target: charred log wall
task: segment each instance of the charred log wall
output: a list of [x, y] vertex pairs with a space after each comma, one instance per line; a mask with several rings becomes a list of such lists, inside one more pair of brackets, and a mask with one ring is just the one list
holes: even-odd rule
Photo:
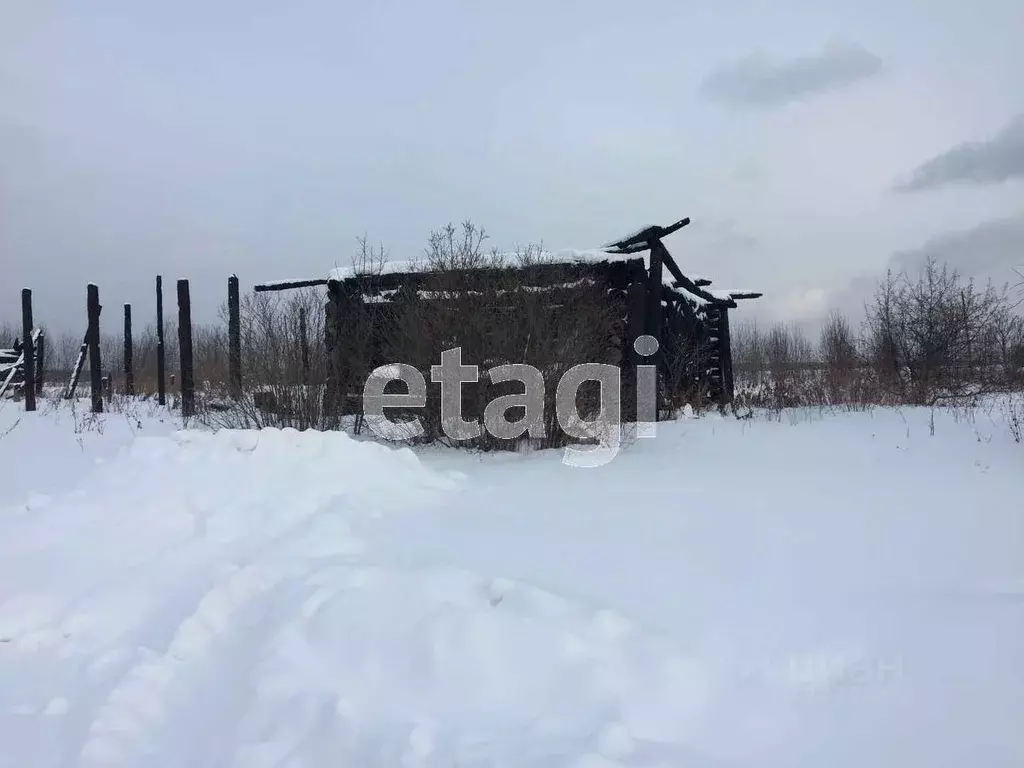
[[[620, 367], [622, 417], [628, 421], [635, 417], [635, 364], [655, 362], [638, 355], [633, 345], [638, 336], [657, 328], [659, 339], [659, 401], [672, 408], [699, 395], [722, 397], [723, 388], [714, 388], [715, 366], [721, 355], [718, 332], [710, 327], [708, 308], [687, 299], [684, 294], [666, 287], [664, 295], [653, 294], [658, 306], [652, 306], [652, 281], [642, 258], [592, 263], [544, 264], [516, 267], [367, 275], [328, 283], [325, 341], [331, 364], [329, 395], [333, 407], [340, 415], [360, 413], [362, 389], [369, 374], [378, 366], [398, 362], [412, 364], [422, 373], [428, 385], [428, 405], [418, 412], [427, 430], [425, 440], [440, 439], [439, 408], [440, 386], [431, 382], [430, 367], [439, 364], [443, 350], [461, 347], [463, 365], [479, 365], [482, 380], [476, 385], [463, 385], [463, 415], [468, 420], [480, 418], [487, 403], [499, 395], [523, 391], [519, 383], [491, 384], [485, 372], [496, 364], [527, 363], [543, 371], [546, 385], [546, 428], [548, 445], [566, 443], [554, 419], [555, 384], [568, 369], [581, 363], [606, 363]], [[584, 416], [597, 410], [597, 385], [582, 388], [577, 405]], [[652, 324], [653, 312], [659, 312], [660, 322]], [[483, 440], [483, 447], [505, 447]], [[511, 411], [512, 420], [522, 416]]]

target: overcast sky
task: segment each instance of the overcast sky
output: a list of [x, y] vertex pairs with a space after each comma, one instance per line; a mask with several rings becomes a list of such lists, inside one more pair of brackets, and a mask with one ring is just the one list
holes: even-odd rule
[[485, 227], [498, 247], [541, 241], [549, 248], [593, 247], [641, 226], [692, 216], [694, 223], [667, 242], [684, 269], [714, 278], [716, 286], [765, 290], [766, 298], [743, 306], [742, 314], [812, 320], [833, 305], [856, 304], [855, 288], [890, 265], [913, 265], [933, 251], [965, 272], [1009, 280], [1024, 261], [1024, 11], [1021, 0], [776, 0], [772, 2], [672, 0], [518, 0], [509, 3], [444, 0], [141, 2], [134, 0], [0, 0], [0, 319], [16, 319], [18, 289], [33, 287], [38, 320], [63, 331], [84, 329], [85, 282], [98, 282], [105, 306], [133, 302], [138, 322], [153, 311], [153, 277], [190, 277], [199, 320], [212, 320], [233, 271], [246, 287], [266, 279], [323, 275], [333, 266], [350, 264], [359, 234], [384, 243], [395, 260], [418, 256], [432, 229], [468, 218]]

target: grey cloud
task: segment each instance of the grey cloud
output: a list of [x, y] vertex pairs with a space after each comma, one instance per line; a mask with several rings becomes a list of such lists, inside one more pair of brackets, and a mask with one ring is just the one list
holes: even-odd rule
[[966, 277], [972, 277], [983, 280], [991, 278], [995, 283], [1014, 282], [1017, 278], [1014, 270], [1024, 266], [1024, 214], [987, 221], [965, 230], [940, 235], [911, 250], [898, 252], [889, 261], [894, 272], [905, 271], [911, 274], [916, 272], [931, 258], [956, 270]]
[[923, 191], [954, 183], [995, 184], [1015, 178], [1024, 178], [1024, 114], [1014, 119], [994, 136], [987, 140], [962, 143], [920, 165], [910, 176], [908, 181], [897, 184], [896, 189], [903, 192]]
[[[1020, 273], [1024, 273], [1024, 212], [1020, 215], [990, 220], [967, 229], [941, 234], [925, 242], [919, 247], [894, 253], [890, 258], [887, 266], [895, 275], [904, 272], [911, 276], [918, 274], [929, 258], [956, 270], [965, 279], [972, 278], [981, 284], [990, 280], [998, 289], [1007, 284], [1013, 286], [1021, 281]], [[834, 294], [829, 301], [829, 306], [853, 317], [859, 317], [866, 301], [870, 299], [878, 285], [885, 278], [885, 268], [877, 273], [854, 278], [845, 289]]]
[[877, 74], [882, 70], [882, 59], [859, 45], [848, 43], [830, 43], [817, 55], [774, 61], [762, 54], [755, 54], [717, 69], [707, 76], [701, 86], [701, 93], [707, 99], [731, 106], [753, 108], [772, 108], [817, 95], [830, 90], [844, 87]]

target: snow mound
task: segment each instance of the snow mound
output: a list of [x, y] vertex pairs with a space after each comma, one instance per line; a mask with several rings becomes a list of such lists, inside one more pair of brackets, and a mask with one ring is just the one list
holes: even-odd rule
[[536, 589], [455, 571], [404, 571], [369, 567], [290, 568], [279, 563], [239, 570], [208, 594], [180, 626], [165, 654], [144, 654], [99, 707], [81, 754], [84, 765], [155, 765], [162, 755], [174, 755], [174, 764], [201, 764], [220, 754], [223, 765], [256, 768], [264, 766], [350, 764], [363, 766], [534, 765], [617, 765], [616, 758], [669, 756], [700, 713], [708, 686], [699, 669], [674, 656], [613, 613], [593, 612]]
[[459, 488], [456, 480], [424, 466], [413, 452], [353, 440], [344, 434], [266, 430], [177, 433], [168, 437], [139, 438], [98, 469], [78, 491], [41, 507], [7, 516], [0, 544], [0, 740], [14, 764], [99, 766], [218, 765], [246, 767], [352, 763], [363, 766], [476, 764], [501, 765], [616, 765], [618, 760], [679, 758], [682, 741], [701, 715], [711, 687], [700, 669], [614, 612], [596, 610], [524, 584], [442, 567], [380, 567], [366, 563], [358, 526], [387, 510], [442, 501]]

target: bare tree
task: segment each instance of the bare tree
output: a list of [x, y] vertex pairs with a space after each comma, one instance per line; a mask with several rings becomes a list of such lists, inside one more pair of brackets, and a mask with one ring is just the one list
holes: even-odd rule
[[868, 309], [866, 322], [868, 351], [882, 385], [902, 401], [917, 404], [933, 404], [942, 399], [958, 399], [1001, 389], [1006, 385], [1005, 372], [1000, 363], [1000, 337], [1011, 337], [1016, 323], [1010, 319], [1011, 304], [1007, 287], [1000, 291], [990, 284], [980, 291], [971, 280], [964, 282], [956, 271], [929, 259], [917, 276], [890, 274], [876, 292], [873, 303]]

